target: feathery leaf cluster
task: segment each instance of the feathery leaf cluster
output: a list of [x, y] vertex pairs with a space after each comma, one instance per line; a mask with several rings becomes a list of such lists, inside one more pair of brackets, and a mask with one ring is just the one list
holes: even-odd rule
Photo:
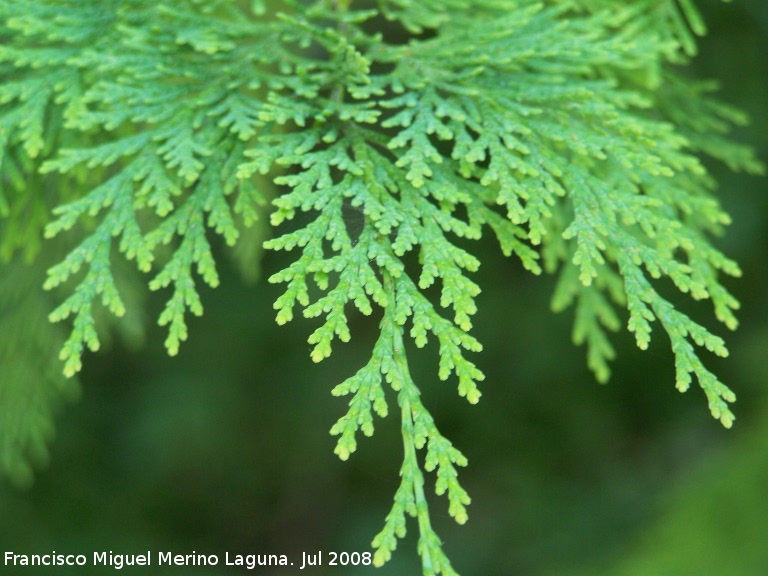
[[[575, 308], [574, 342], [587, 345], [588, 363], [599, 381], [607, 381], [614, 352], [606, 332], [621, 327], [619, 309], [628, 309], [628, 325], [641, 349], [647, 348], [656, 320], [670, 338], [681, 392], [696, 378], [715, 418], [730, 427], [734, 394], [700, 361], [697, 346], [724, 357], [724, 340], [674, 307], [655, 282], [664, 277], [695, 300], [710, 299], [719, 322], [735, 329], [737, 302], [719, 281], [720, 274], [739, 276], [738, 266], [709, 241], [730, 221], [712, 195], [714, 185], [699, 156], [714, 156], [735, 170], [762, 171], [749, 150], [726, 139], [730, 125], [745, 121], [739, 113], [709, 98], [710, 85], [683, 78], [669, 65], [686, 63], [705, 27], [691, 0], [441, 0], [337, 0], [254, 2], [177, 0], [172, 2], [0, 0], [0, 257], [7, 261], [21, 247], [31, 260], [40, 249], [40, 236], [77, 238], [75, 247], [48, 271], [45, 289], [64, 288], [68, 295], [49, 317], [72, 326], [60, 354], [66, 377], [79, 372], [84, 349], [99, 350], [101, 337], [93, 313], [97, 300], [118, 318], [127, 311], [112, 265], [121, 256], [149, 275], [148, 287], [170, 294], [158, 323], [169, 328], [165, 347], [172, 356], [187, 337], [186, 316], [203, 314], [198, 282], [214, 287], [219, 283], [210, 237], [217, 234], [232, 248], [249, 229], [258, 229], [274, 184], [279, 193], [272, 201], [271, 226], [281, 231], [263, 247], [295, 253], [292, 263], [268, 279], [286, 288], [275, 304], [279, 325], [292, 320], [298, 307], [305, 318], [320, 319], [309, 338], [314, 362], [330, 357], [334, 341], [349, 341], [349, 314], [381, 311], [380, 334], [367, 363], [332, 392], [350, 398], [348, 412], [332, 427], [338, 456], [345, 460], [357, 449], [356, 433], [373, 434], [375, 417], [388, 414], [385, 385], [394, 390], [401, 415], [404, 459], [393, 507], [374, 543], [376, 566], [385, 563], [405, 533], [407, 515], [417, 517], [424, 574], [455, 574], [429, 521], [424, 472], [436, 472], [435, 492], [447, 495], [451, 517], [464, 524], [470, 499], [456, 478], [466, 459], [439, 431], [408, 371], [407, 347], [438, 343], [440, 380], [455, 379], [461, 396], [476, 404], [483, 375], [467, 354], [482, 348], [470, 333], [480, 287], [471, 279], [481, 262], [462, 246], [488, 232], [530, 272], [558, 274], [552, 309]], [[363, 216], [357, 229], [344, 216], [352, 208]], [[3, 459], [19, 456], [3, 447]]]
[[48, 444], [54, 432], [53, 412], [62, 401], [75, 398], [79, 392], [79, 384], [75, 378], [67, 379], [62, 373], [56, 355], [62, 341], [59, 328], [47, 322], [48, 298], [39, 289], [40, 278], [33, 269], [21, 263], [3, 265], [3, 273], [0, 277], [0, 301], [4, 306], [0, 319], [0, 439], [0, 474], [7, 477], [17, 486], [29, 486], [33, 479], [33, 466], [42, 466], [49, 460]]

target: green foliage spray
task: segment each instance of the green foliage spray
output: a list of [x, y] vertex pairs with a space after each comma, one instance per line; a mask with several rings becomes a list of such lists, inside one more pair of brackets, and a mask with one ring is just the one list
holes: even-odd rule
[[[392, 407], [385, 390], [394, 391], [405, 453], [392, 509], [372, 543], [374, 565], [385, 564], [406, 532], [407, 516], [416, 517], [424, 575], [456, 575], [430, 523], [425, 472], [434, 472], [436, 493], [447, 497], [450, 516], [464, 524], [470, 499], [456, 473], [468, 461], [438, 429], [409, 371], [407, 346], [438, 342], [440, 380], [454, 380], [461, 396], [476, 404], [483, 373], [467, 355], [483, 348], [470, 333], [480, 287], [470, 278], [480, 265], [465, 242], [492, 233], [505, 255], [516, 257], [529, 272], [558, 275], [552, 309], [575, 308], [574, 342], [586, 345], [589, 366], [599, 381], [607, 381], [614, 352], [606, 334], [622, 325], [617, 309], [628, 310], [628, 327], [643, 350], [657, 322], [670, 338], [680, 392], [695, 380], [706, 395], [712, 415], [730, 428], [734, 393], [699, 360], [699, 348], [726, 357], [724, 341], [679, 310], [660, 291], [657, 280], [665, 278], [694, 299], [711, 301], [717, 319], [733, 330], [738, 303], [721, 284], [719, 275], [739, 276], [739, 267], [709, 241], [730, 222], [712, 194], [715, 184], [700, 159], [707, 156], [753, 174], [763, 170], [749, 150], [725, 138], [732, 125], [745, 122], [741, 113], [710, 98], [711, 84], [687, 79], [679, 70], [696, 52], [695, 36], [706, 31], [692, 0], [252, 0], [127, 0], [0, 0], [0, 291], [2, 328], [28, 344], [26, 356], [5, 338], [0, 347], [0, 471], [22, 484], [31, 480], [31, 465], [45, 461], [56, 399], [75, 392], [84, 350], [98, 351], [104, 322], [119, 322], [143, 286], [170, 294], [158, 321], [167, 328], [166, 348], [173, 356], [187, 337], [186, 316], [204, 312], [197, 285], [220, 283], [209, 239], [216, 234], [237, 254], [246, 274], [252, 273], [262, 236], [266, 250], [292, 251], [293, 261], [268, 279], [286, 288], [274, 305], [278, 325], [291, 321], [297, 309], [317, 325], [309, 338], [315, 363], [330, 356], [334, 340], [349, 341], [349, 315], [376, 315], [380, 331], [368, 362], [331, 392], [349, 398], [349, 411], [332, 426], [338, 456], [345, 461], [357, 448], [357, 434], [373, 435], [375, 414], [384, 418]], [[19, 308], [20, 296], [38, 291], [22, 259], [49, 266], [44, 288], [63, 296], [51, 312], [38, 300]], [[44, 318], [67, 327], [62, 337]], [[59, 238], [64, 254], [42, 238]], [[136, 283], [135, 268], [149, 279]], [[93, 307], [99, 301], [114, 318]]]

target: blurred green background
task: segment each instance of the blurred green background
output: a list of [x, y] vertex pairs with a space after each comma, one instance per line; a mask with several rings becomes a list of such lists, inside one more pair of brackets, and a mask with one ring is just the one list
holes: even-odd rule
[[[703, 394], [695, 388], [683, 396], [674, 389], [673, 357], [659, 328], [650, 351], [640, 353], [627, 333], [617, 334], [618, 357], [610, 384], [599, 386], [587, 371], [583, 350], [571, 346], [569, 314], [553, 315], [548, 308], [553, 279], [532, 277], [514, 261], [503, 259], [490, 241], [482, 243], [481, 295], [475, 333], [486, 349], [474, 359], [487, 375], [480, 404], [472, 407], [457, 397], [454, 384], [437, 382], [434, 349], [412, 354], [414, 375], [439, 426], [470, 459], [462, 482], [473, 498], [468, 525], [459, 528], [448, 516], [445, 499], [431, 498], [433, 521], [457, 570], [465, 576], [757, 576], [768, 571], [768, 180], [735, 175], [718, 165], [710, 166], [721, 183], [721, 199], [735, 221], [720, 245], [743, 266], [744, 277], [728, 283], [742, 303], [740, 330], [728, 336], [731, 358], [705, 360], [738, 394], [736, 426], [728, 432], [709, 416]], [[310, 323], [302, 319], [278, 329], [271, 306], [280, 290], [262, 280], [250, 286], [221, 258], [222, 286], [204, 293], [205, 316], [190, 322], [190, 337], [176, 359], [165, 356], [162, 329], [150, 328], [140, 347], [130, 333], [116, 334], [105, 351], [86, 358], [81, 398], [59, 413], [50, 461], [27, 491], [0, 484], [0, 552], [45, 553], [51, 551], [89, 554], [97, 550], [133, 554], [147, 550], [183, 553], [283, 553], [298, 561], [302, 552], [366, 551], [389, 511], [401, 460], [398, 418], [377, 419], [375, 437], [363, 440], [348, 463], [337, 460], [328, 430], [345, 409], [345, 400], [332, 398], [329, 389], [366, 362], [375, 336], [375, 322], [354, 320], [352, 344], [336, 346], [332, 358], [317, 366], [308, 359]], [[710, 30], [692, 72], [722, 80], [722, 98], [748, 111], [753, 121], [738, 137], [754, 146], [765, 162], [768, 144], [768, 2], [745, 0], [729, 3], [701, 1]], [[385, 568], [316, 568], [315, 576], [375, 573], [383, 576], [421, 574], [415, 547], [416, 523], [410, 523], [409, 536]], [[21, 570], [0, 565], [0, 574], [105, 574], [109, 568]], [[152, 574], [237, 574], [237, 569], [151, 569]], [[282, 255], [267, 254], [262, 264], [265, 276], [280, 268]], [[157, 296], [146, 302], [146, 323], [157, 317], [163, 302]], [[239, 573], [288, 574], [299, 570], [256, 570]]]

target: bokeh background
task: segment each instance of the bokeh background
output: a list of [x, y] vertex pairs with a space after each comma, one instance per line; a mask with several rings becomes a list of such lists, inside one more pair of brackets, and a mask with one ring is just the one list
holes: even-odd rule
[[[431, 498], [432, 518], [456, 569], [465, 576], [756, 576], [768, 571], [768, 179], [734, 175], [715, 163], [710, 167], [721, 183], [721, 199], [735, 222], [719, 245], [743, 266], [744, 277], [727, 283], [742, 303], [740, 329], [727, 337], [731, 358], [705, 360], [738, 394], [736, 426], [728, 432], [710, 417], [703, 394], [695, 387], [682, 396], [674, 388], [673, 357], [658, 327], [650, 351], [640, 353], [627, 333], [616, 334], [618, 356], [610, 383], [598, 386], [587, 370], [583, 351], [570, 344], [571, 315], [549, 312], [552, 278], [534, 277], [499, 255], [492, 242], [484, 242], [475, 334], [486, 347], [475, 359], [486, 374], [481, 403], [472, 407], [458, 397], [452, 384], [437, 381], [434, 349], [412, 355], [414, 375], [439, 426], [470, 459], [460, 478], [473, 499], [468, 524], [460, 528], [448, 517], [445, 499]], [[86, 553], [99, 550], [133, 554], [147, 550], [183, 553], [283, 553], [299, 559], [302, 551], [365, 551], [383, 523], [398, 483], [401, 449], [397, 415], [376, 421], [376, 431], [345, 464], [335, 457], [329, 428], [345, 410], [345, 400], [331, 397], [330, 388], [363, 365], [375, 337], [375, 323], [354, 321], [352, 344], [336, 346], [332, 358], [317, 366], [308, 358], [310, 323], [302, 319], [278, 329], [271, 306], [280, 290], [262, 280], [249, 284], [222, 258], [222, 287], [204, 292], [205, 316], [190, 321], [190, 337], [176, 359], [165, 356], [162, 330], [151, 327], [163, 304], [159, 298], [147, 299], [144, 316], [133, 320], [151, 326], [141, 340], [131, 330], [116, 332], [104, 351], [87, 357], [79, 398], [60, 411], [50, 461], [25, 491], [0, 483], [0, 551]], [[765, 162], [768, 143], [768, 4], [764, 0], [700, 1], [710, 29], [691, 73], [722, 80], [721, 98], [749, 112], [753, 122], [737, 136], [754, 146]], [[314, 576], [375, 573], [384, 576], [420, 574], [413, 521], [393, 560], [383, 568], [316, 568]], [[105, 574], [110, 568], [18, 570], [0, 565], [0, 574]], [[151, 569], [152, 574], [238, 574], [236, 569], [219, 568]], [[263, 277], [280, 268], [282, 255], [267, 254], [262, 263]], [[257, 570], [249, 573], [287, 574], [296, 569]]]

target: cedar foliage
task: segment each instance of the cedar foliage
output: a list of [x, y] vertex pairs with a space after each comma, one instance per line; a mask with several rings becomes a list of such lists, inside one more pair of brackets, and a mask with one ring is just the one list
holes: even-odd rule
[[[574, 343], [586, 345], [588, 364], [599, 381], [607, 381], [614, 352], [607, 333], [621, 328], [621, 309], [640, 349], [648, 348], [654, 322], [667, 333], [675, 359], [677, 389], [685, 392], [694, 380], [705, 393], [712, 415], [730, 428], [735, 394], [701, 362], [700, 348], [726, 357], [724, 340], [676, 308], [660, 286], [663, 278], [695, 300], [710, 300], [717, 320], [734, 330], [738, 303], [718, 278], [739, 275], [739, 267], [711, 243], [730, 221], [713, 195], [715, 184], [701, 160], [711, 156], [735, 170], [762, 172], [751, 151], [727, 139], [732, 125], [745, 123], [742, 113], [711, 98], [713, 83], [689, 79], [680, 70], [696, 53], [696, 37], [706, 30], [692, 0], [276, 0], [272, 1], [198, 0], [0, 0], [0, 292], [3, 328], [15, 337], [0, 339], [0, 470], [20, 483], [31, 481], [30, 463], [44, 462], [55, 401], [72, 387], [86, 349], [99, 350], [109, 315], [122, 319], [138, 290], [124, 260], [146, 275], [148, 289], [169, 295], [158, 322], [167, 328], [166, 350], [173, 356], [187, 337], [186, 316], [204, 313], [197, 284], [219, 285], [210, 237], [217, 234], [237, 254], [246, 274], [253, 273], [266, 215], [276, 234], [263, 247], [294, 253], [292, 264], [268, 278], [286, 288], [275, 304], [278, 325], [292, 320], [297, 309], [317, 326], [308, 338], [316, 363], [331, 355], [333, 341], [348, 342], [350, 315], [380, 315], [380, 333], [367, 362], [331, 393], [349, 397], [348, 410], [332, 427], [338, 456], [345, 461], [356, 450], [358, 434], [373, 435], [375, 418], [390, 412], [385, 388], [393, 389], [402, 422], [404, 458], [393, 506], [373, 544], [375, 565], [385, 564], [406, 532], [406, 516], [417, 517], [424, 574], [455, 574], [430, 523], [425, 472], [435, 472], [435, 493], [447, 496], [450, 516], [464, 524], [470, 499], [457, 477], [467, 460], [438, 429], [409, 371], [407, 348], [434, 339], [439, 345], [438, 378], [455, 381], [460, 395], [476, 404], [483, 373], [467, 354], [483, 349], [470, 332], [480, 287], [471, 279], [481, 262], [463, 246], [487, 233], [530, 272], [558, 275], [552, 309], [575, 308]], [[48, 316], [54, 327], [39, 318], [46, 302], [21, 259], [31, 262], [57, 253], [43, 237], [69, 247], [49, 269], [43, 286], [61, 298]], [[50, 347], [60, 336], [63, 374], [49, 369]], [[352, 209], [362, 216], [355, 227], [345, 215]]]

